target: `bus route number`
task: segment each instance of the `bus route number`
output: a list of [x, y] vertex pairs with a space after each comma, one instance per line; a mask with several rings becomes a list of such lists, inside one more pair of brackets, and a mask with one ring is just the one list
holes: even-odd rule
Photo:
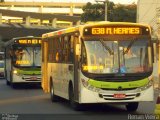
[[92, 34], [105, 34], [105, 28], [92, 28]]

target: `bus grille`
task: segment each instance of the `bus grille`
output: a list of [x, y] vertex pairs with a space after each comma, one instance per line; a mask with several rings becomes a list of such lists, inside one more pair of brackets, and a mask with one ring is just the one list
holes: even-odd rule
[[126, 88], [118, 89], [114, 88], [116, 89], [108, 88], [100, 88], [103, 90], [108, 90], [121, 91], [129, 90], [133, 90], [137, 89], [137, 87], [135, 88]]
[[36, 78], [32, 77], [22, 77], [23, 80], [28, 81], [41, 81], [41, 77], [34, 77]]
[[116, 98], [115, 99], [114, 94], [106, 94], [102, 93], [104, 94], [99, 94], [99, 97], [104, 99], [107, 100], [117, 100], [115, 101], [123, 100], [131, 100], [135, 98], [140, 96], [140, 93], [139, 93], [125, 94], [125, 97], [123, 98]]

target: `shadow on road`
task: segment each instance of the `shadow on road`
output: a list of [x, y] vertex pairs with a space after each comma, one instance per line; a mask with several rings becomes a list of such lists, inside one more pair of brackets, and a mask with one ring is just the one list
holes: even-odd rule
[[19, 83], [13, 86], [10, 86], [14, 89], [18, 89], [20, 90], [27, 89], [42, 89], [40, 84], [34, 84], [28, 83], [30, 84], [26, 83]]
[[[125, 109], [125, 105], [115, 104], [106, 104], [102, 103], [104, 104], [82, 104], [80, 109], [79, 112], [83, 114], [90, 114], [94, 115], [94, 113], [97, 114], [106, 115], [106, 114], [110, 115], [108, 114], [113, 114], [117, 115], [117, 114], [121, 115], [132, 114], [138, 114], [138, 112], [134, 111], [136, 112], [129, 112]], [[59, 97], [58, 99], [59, 100], [53, 103], [55, 104], [59, 104], [60, 106], [64, 106], [74, 111], [74, 110], [75, 109], [71, 108], [69, 101]]]

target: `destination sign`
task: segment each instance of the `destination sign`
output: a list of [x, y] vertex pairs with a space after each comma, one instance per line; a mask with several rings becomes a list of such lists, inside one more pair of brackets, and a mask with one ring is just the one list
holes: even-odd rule
[[149, 32], [149, 28], [145, 27], [128, 26], [92, 26], [94, 27], [89, 27], [84, 29], [84, 35], [144, 35], [149, 34], [150, 30]]
[[94, 34], [140, 34], [141, 32], [140, 28], [118, 28], [120, 27], [116, 28], [112, 28], [110, 27], [108, 28], [93, 28], [92, 27], [91, 32], [94, 36]]
[[15, 43], [22, 44], [41, 44], [41, 39], [18, 39], [20, 40], [15, 40]]
[[16, 64], [29, 64], [31, 63], [27, 60], [18, 60], [17, 59]]

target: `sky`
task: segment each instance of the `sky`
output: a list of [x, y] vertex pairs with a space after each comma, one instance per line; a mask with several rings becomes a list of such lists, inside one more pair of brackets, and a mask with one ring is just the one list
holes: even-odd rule
[[[26, 2], [85, 2], [83, 3], [87, 2], [91, 2], [92, 3], [96, 1], [94, 0], [79, 0], [81, 1], [77, 0], [4, 0], [6, 1], [10, 2], [9, 1], [21, 2], [25, 1]], [[130, 4], [134, 2], [137, 3], [137, 0], [110, 0], [108, 1], [113, 1], [115, 3], [128, 4]], [[102, 0], [101, 0], [99, 1], [104, 1]]]

